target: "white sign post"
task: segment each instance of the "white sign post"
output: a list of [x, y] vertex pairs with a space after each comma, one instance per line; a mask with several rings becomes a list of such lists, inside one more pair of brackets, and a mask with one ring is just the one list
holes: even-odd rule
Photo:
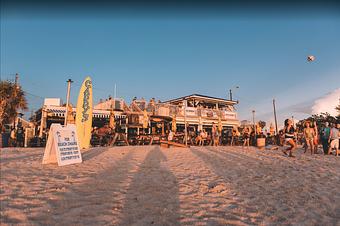
[[63, 126], [60, 124], [52, 124], [50, 128], [49, 135], [44, 154], [43, 160], [43, 164], [55, 163], [57, 162], [59, 166], [62, 166], [77, 163], [82, 163], [82, 158], [78, 142], [78, 139], [76, 130], [76, 126], [72, 124], [68, 124], [67, 126]]

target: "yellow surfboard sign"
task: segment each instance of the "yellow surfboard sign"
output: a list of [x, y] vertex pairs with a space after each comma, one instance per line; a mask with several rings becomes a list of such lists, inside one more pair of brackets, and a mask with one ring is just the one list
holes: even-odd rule
[[93, 100], [92, 91], [92, 82], [90, 77], [87, 77], [83, 82], [81, 87], [80, 90], [77, 103], [76, 116], [76, 126], [79, 144], [80, 148], [82, 149], [86, 149], [90, 147], [90, 143], [92, 126], [92, 117], [93, 105], [92, 98]]

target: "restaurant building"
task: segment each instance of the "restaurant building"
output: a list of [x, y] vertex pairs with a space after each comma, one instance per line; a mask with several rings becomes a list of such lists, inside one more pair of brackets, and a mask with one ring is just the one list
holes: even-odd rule
[[162, 110], [158, 111], [159, 114], [167, 114], [173, 118], [176, 122], [177, 126], [184, 126], [185, 123], [190, 126], [195, 126], [199, 130], [206, 128], [211, 128], [213, 123], [219, 126], [220, 130], [234, 127], [238, 127], [240, 123], [238, 119], [236, 110], [234, 105], [238, 104], [238, 101], [229, 100], [221, 98], [214, 97], [197, 94], [193, 94], [187, 96], [181, 97], [174, 99], [168, 100], [161, 103], [165, 106], [168, 104], [169, 112]]
[[[154, 98], [149, 101], [142, 99], [134, 99], [129, 106], [123, 99], [117, 99], [109, 98], [94, 105], [93, 112], [93, 127], [100, 127], [109, 122], [110, 118], [110, 114], [114, 114], [114, 120], [126, 133], [133, 134], [138, 134], [142, 131], [149, 134], [160, 134], [164, 136], [168, 130], [178, 131], [180, 132], [184, 130], [185, 124], [195, 131], [199, 131], [203, 129], [210, 131], [213, 123], [217, 125], [220, 131], [225, 130], [229, 130], [240, 125], [235, 107], [238, 101], [229, 100], [225, 99], [197, 94], [190, 95], [164, 101], [156, 101]], [[47, 97], [42, 108], [38, 113], [37, 118], [37, 123], [40, 137], [45, 133], [52, 123], [59, 123], [63, 124], [66, 112], [66, 108], [61, 103], [60, 99], [56, 98], [48, 99]], [[70, 107], [71, 114], [73, 119], [76, 114], [76, 107]]]

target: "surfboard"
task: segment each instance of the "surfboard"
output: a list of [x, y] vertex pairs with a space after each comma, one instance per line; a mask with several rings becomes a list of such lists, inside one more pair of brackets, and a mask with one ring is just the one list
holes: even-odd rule
[[86, 149], [90, 147], [90, 143], [92, 126], [92, 113], [93, 109], [92, 94], [92, 81], [90, 77], [87, 77], [83, 82], [79, 92], [76, 111], [76, 126], [79, 143], [80, 148], [82, 149]]

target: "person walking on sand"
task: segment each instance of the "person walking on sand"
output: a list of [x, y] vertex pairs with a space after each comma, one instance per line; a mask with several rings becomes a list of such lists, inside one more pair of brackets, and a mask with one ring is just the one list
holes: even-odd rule
[[326, 155], [328, 154], [329, 146], [330, 129], [329, 124], [327, 121], [325, 124], [325, 127], [321, 129], [320, 136], [322, 145], [325, 156]]
[[243, 136], [244, 141], [243, 143], [243, 147], [247, 146], [247, 147], [251, 146], [249, 144], [250, 136], [249, 129], [247, 126], [245, 129], [244, 127]]
[[217, 129], [217, 128], [214, 122], [212, 124], [212, 134], [213, 146], [218, 146], [219, 136]]
[[284, 129], [285, 143], [287, 143], [290, 147], [281, 151], [286, 155], [287, 155], [287, 151], [289, 151], [289, 157], [295, 157], [292, 153], [295, 149], [296, 148], [296, 144], [294, 140], [295, 134], [295, 130], [293, 126], [292, 120], [288, 119], [286, 119], [284, 123], [285, 125]]
[[330, 135], [329, 140], [330, 145], [329, 148], [328, 153], [329, 155], [334, 148], [336, 152], [335, 155], [338, 156], [339, 152], [339, 129], [338, 129], [336, 124], [332, 124], [330, 131]]
[[310, 122], [308, 121], [306, 121], [305, 126], [304, 133], [304, 137], [306, 142], [305, 149], [304, 153], [307, 153], [306, 152], [308, 148], [309, 146], [310, 148], [311, 154], [313, 154], [314, 150], [314, 142], [315, 132], [314, 128], [311, 128], [310, 126]]
[[316, 121], [314, 121], [314, 129], [313, 127], [314, 131], [314, 137], [313, 141], [314, 145], [314, 154], [317, 154], [318, 150], [319, 140], [318, 133], [318, 129]]
[[16, 147], [24, 147], [24, 130], [22, 126], [18, 126], [16, 134]]
[[204, 128], [201, 133], [201, 138], [202, 138], [201, 142], [201, 146], [203, 146], [205, 142], [208, 138], [208, 135], [206, 131], [205, 130]]
[[10, 145], [8, 146], [12, 147], [15, 147], [16, 145], [16, 131], [14, 127], [12, 127], [10, 133], [10, 143], [9, 141]]
[[237, 135], [237, 132], [235, 128], [232, 129], [231, 145], [232, 146], [234, 146]]

